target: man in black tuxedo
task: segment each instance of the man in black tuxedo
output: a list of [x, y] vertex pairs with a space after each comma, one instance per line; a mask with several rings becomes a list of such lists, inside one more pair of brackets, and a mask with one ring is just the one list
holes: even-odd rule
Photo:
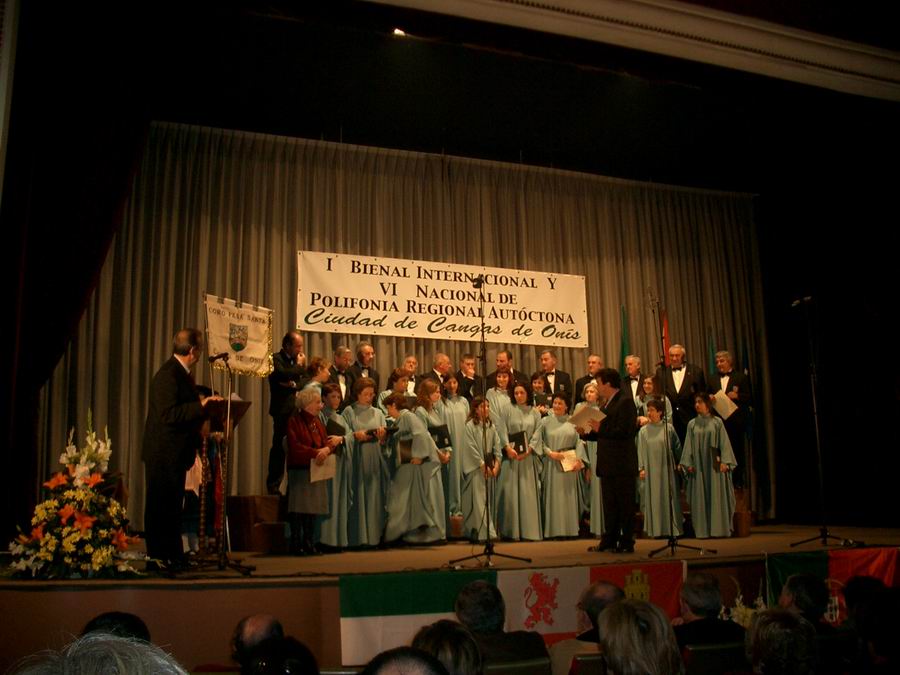
[[718, 351], [715, 360], [718, 372], [710, 378], [709, 387], [709, 393], [714, 395], [721, 390], [737, 405], [737, 409], [723, 422], [738, 464], [732, 474], [732, 478], [735, 487], [742, 487], [744, 480], [744, 471], [748, 464], [745, 454], [745, 446], [746, 430], [749, 418], [749, 410], [752, 403], [752, 392], [749, 377], [742, 372], [733, 370], [733, 358], [728, 351]]
[[474, 355], [470, 353], [465, 353], [460, 357], [459, 364], [459, 369], [456, 374], [456, 378], [459, 386], [458, 390], [458, 394], [471, 402], [474, 396], [483, 395], [483, 383], [481, 377], [476, 374], [476, 360]]
[[200, 397], [190, 370], [199, 360], [203, 350], [203, 335], [198, 329], [181, 329], [173, 338], [173, 356], [163, 364], [150, 382], [148, 411], [143, 438], [142, 456], [145, 466], [147, 484], [145, 516], [145, 534], [148, 556], [161, 561], [174, 570], [184, 564], [183, 548], [181, 536], [185, 472], [194, 464], [196, 452], [202, 444], [201, 431], [207, 404], [213, 400], [221, 400], [220, 396]]
[[638, 407], [637, 397], [643, 393], [643, 378], [641, 370], [641, 360], [639, 356], [633, 355], [627, 355], [624, 362], [626, 373], [623, 379], [623, 390], [636, 401], [636, 407]]
[[603, 410], [607, 416], [598, 424], [592, 424], [593, 430], [586, 438], [597, 441], [597, 453], [596, 474], [600, 478], [605, 522], [605, 530], [598, 545], [588, 550], [601, 552], [610, 551], [629, 553], [634, 552], [634, 518], [636, 507], [636, 481], [638, 474], [638, 460], [634, 437], [637, 430], [637, 412], [633, 401], [627, 393], [621, 390], [621, 376], [614, 368], [602, 368], [597, 375], [599, 393], [607, 402]]
[[288, 422], [291, 416], [296, 410], [295, 393], [304, 386], [306, 362], [303, 337], [297, 330], [290, 330], [283, 337], [281, 351], [272, 355], [273, 370], [268, 377], [270, 396], [269, 413], [273, 420], [273, 434], [269, 457], [266, 483], [268, 494], [280, 494], [279, 488], [284, 476], [285, 462], [283, 439], [286, 435]]
[[[380, 393], [380, 377], [374, 366], [375, 349], [371, 343], [367, 341], [360, 341], [357, 346], [357, 360], [348, 368], [355, 382], [362, 377], [367, 377], [371, 379], [375, 382], [375, 391]], [[355, 401], [354, 395], [350, 401]]]
[[603, 360], [599, 355], [591, 354], [587, 360], [587, 374], [579, 378], [574, 385], [575, 391], [574, 405], [584, 400], [583, 394], [584, 388], [587, 384], [595, 380], [597, 374], [601, 368], [605, 367]]
[[513, 357], [511, 352], [507, 350], [501, 350], [496, 357], [496, 370], [487, 376], [487, 388], [490, 389], [496, 386], [496, 374], [498, 371], [510, 373], [512, 381], [511, 386], [515, 384], [523, 384], [530, 385], [530, 379], [527, 374], [517, 370], [513, 367]]
[[436, 353], [433, 359], [433, 366], [432, 370], [419, 376], [418, 381], [420, 382], [426, 379], [432, 379], [442, 386], [447, 376], [451, 373], [452, 363], [448, 355], [441, 353]]
[[545, 385], [545, 392], [554, 396], [558, 394], [565, 396], [571, 409], [573, 405], [573, 399], [574, 395], [571, 375], [569, 373], [556, 369], [557, 361], [557, 356], [553, 350], [544, 350], [540, 355], [540, 360], [543, 378]]
[[698, 393], [707, 393], [707, 387], [703, 370], [697, 366], [685, 362], [685, 348], [679, 344], [670, 346], [669, 353], [670, 365], [658, 372], [657, 376], [661, 379], [664, 392], [671, 402], [673, 407], [673, 426], [683, 446], [688, 423], [697, 415], [694, 406], [694, 396]]
[[329, 369], [330, 374], [329, 378], [329, 382], [339, 385], [342, 394], [341, 411], [349, 404], [353, 386], [353, 378], [349, 370], [352, 359], [352, 351], [344, 345], [340, 345], [334, 350], [333, 357], [333, 362]]
[[408, 396], [416, 397], [418, 386], [421, 380], [421, 375], [417, 374], [418, 368], [418, 361], [416, 356], [412, 354], [408, 354], [404, 359], [402, 368], [407, 372], [407, 388], [406, 392]]

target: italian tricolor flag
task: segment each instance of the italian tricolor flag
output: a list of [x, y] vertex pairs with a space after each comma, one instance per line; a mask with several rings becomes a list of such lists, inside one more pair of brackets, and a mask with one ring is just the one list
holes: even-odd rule
[[862, 575], [875, 577], [881, 580], [888, 586], [900, 586], [900, 571], [897, 566], [898, 548], [861, 548], [859, 549], [838, 549], [823, 551], [791, 553], [768, 556], [766, 563], [769, 606], [776, 606], [783, 586], [788, 577], [796, 573], [811, 573], [825, 580], [829, 588], [830, 594], [829, 610], [826, 615], [827, 620], [835, 625], [842, 623], [846, 617], [846, 610], [842, 590], [847, 581], [853, 576]]
[[400, 645], [409, 645], [418, 629], [441, 619], [456, 619], [453, 610], [456, 596], [461, 588], [472, 581], [482, 579], [498, 586], [506, 603], [506, 630], [530, 630], [540, 632], [548, 644], [573, 636], [576, 631], [576, 606], [582, 590], [591, 583], [600, 579], [614, 582], [625, 590], [626, 596], [646, 599], [661, 607], [671, 618], [678, 615], [678, 596], [687, 565], [683, 561], [626, 564], [597, 567], [568, 567], [503, 571], [461, 570], [342, 576], [340, 582], [342, 659], [344, 666], [362, 666], [380, 652]]

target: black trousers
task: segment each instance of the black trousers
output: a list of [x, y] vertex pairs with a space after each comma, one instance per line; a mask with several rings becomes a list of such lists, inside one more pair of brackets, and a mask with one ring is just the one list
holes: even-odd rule
[[171, 466], [158, 462], [145, 465], [147, 483], [145, 517], [145, 535], [148, 557], [174, 563], [183, 558], [183, 548], [181, 535], [182, 525], [182, 511], [184, 494], [185, 472], [176, 466]]
[[284, 476], [285, 466], [285, 456], [283, 444], [283, 440], [286, 435], [290, 415], [273, 415], [273, 434], [272, 445], [270, 449], [266, 486], [270, 491], [274, 491], [281, 483]]
[[616, 543], [623, 546], [634, 544], [634, 519], [636, 508], [636, 476], [625, 474], [623, 475], [605, 475], [600, 477], [604, 513], [605, 531], [602, 536], [603, 542]]

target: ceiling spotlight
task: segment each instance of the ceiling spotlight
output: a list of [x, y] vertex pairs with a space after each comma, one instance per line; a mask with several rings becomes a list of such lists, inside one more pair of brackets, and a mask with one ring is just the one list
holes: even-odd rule
[[394, 30], [393, 28], [393, 35], [401, 37], [405, 37], [406, 35], [405, 31], [399, 28], [395, 28]]

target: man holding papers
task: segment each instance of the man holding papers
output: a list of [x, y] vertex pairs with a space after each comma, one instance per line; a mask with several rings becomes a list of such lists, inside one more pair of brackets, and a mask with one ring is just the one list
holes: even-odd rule
[[[731, 474], [735, 487], [743, 487], [743, 467], [748, 466], [744, 446], [750, 407], [752, 403], [752, 392], [749, 378], [743, 373], [733, 369], [733, 359], [729, 351], [718, 351], [715, 356], [715, 361], [718, 372], [710, 378], [709, 393], [715, 396], [714, 406], [718, 414], [723, 418], [726, 432], [738, 462], [737, 470]], [[731, 407], [722, 397], [727, 398], [736, 408]]]

